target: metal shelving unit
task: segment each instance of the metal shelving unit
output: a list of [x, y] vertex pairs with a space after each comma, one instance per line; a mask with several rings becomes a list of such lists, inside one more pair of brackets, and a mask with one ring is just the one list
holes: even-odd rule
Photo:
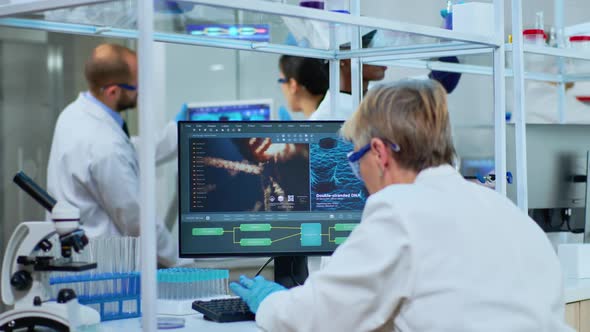
[[[449, 63], [426, 59], [393, 60], [388, 56], [375, 56], [364, 61], [373, 64], [406, 68], [425, 69], [488, 76], [493, 75], [493, 67], [489, 66], [459, 63]], [[577, 50], [546, 47], [537, 47], [525, 45], [524, 48], [525, 57], [529, 54], [543, 55], [549, 57], [560, 57], [566, 59], [590, 61], [590, 53], [581, 52]], [[574, 74], [566, 73], [558, 74], [539, 72], [524, 72], [525, 80], [530, 80], [557, 83], [568, 83], [584, 81], [590, 81], [590, 73]], [[511, 78], [514, 76], [512, 68], [506, 68], [506, 77]], [[511, 55], [512, 49], [512, 44], [505, 44], [507, 55]], [[439, 57], [445, 55], [436, 55]], [[467, 53], [462, 54], [467, 56]]]
[[[526, 169], [526, 139], [524, 81], [529, 80], [555, 83], [559, 100], [556, 111], [559, 116], [560, 123], [565, 124], [565, 87], [567, 83], [590, 81], [590, 72], [570, 74], [564, 70], [564, 61], [575, 60], [590, 61], [590, 51], [586, 52], [569, 48], [558, 48], [545, 46], [527, 45], [523, 44], [522, 32], [522, 0], [512, 0], [512, 7], [513, 11], [512, 22], [514, 39], [513, 44], [505, 44], [506, 55], [513, 58], [513, 68], [506, 68], [505, 77], [514, 79], [514, 112], [516, 116], [516, 144], [518, 151], [516, 158], [516, 165], [519, 176], [517, 183], [517, 204], [525, 213], [528, 209]], [[436, 70], [469, 74], [490, 76], [494, 74], [494, 68], [490, 66], [448, 63], [432, 60], [427, 57], [420, 59], [402, 59], [385, 55], [367, 56], [364, 60], [373, 64], [410, 68]], [[527, 56], [533, 55], [554, 58], [558, 68], [558, 73], [537, 72], [531, 71], [525, 72], [523, 64]], [[555, 14], [555, 28], [564, 30], [563, 0], [554, 0]], [[569, 29], [571, 33], [578, 31], [587, 31], [590, 27], [590, 23], [578, 25], [574, 28]], [[473, 54], [465, 51], [463, 55], [480, 54], [479, 50], [474, 50]]]
[[[155, 242], [155, 165], [153, 133], [155, 127], [152, 95], [154, 76], [152, 52], [155, 41], [261, 52], [288, 54], [326, 59], [330, 61], [331, 70], [330, 85], [339, 86], [338, 60], [351, 58], [353, 87], [357, 88], [353, 93], [354, 107], [361, 100], [362, 62], [385, 59], [409, 65], [412, 60], [449, 55], [476, 54], [493, 54], [494, 65], [485, 71], [494, 77], [495, 174], [506, 174], [505, 74], [504, 13], [504, 0], [494, 0], [495, 22], [495, 36], [482, 36], [459, 33], [439, 28], [381, 19], [360, 16], [360, 0], [351, 0], [351, 15], [330, 12], [259, 0], [183, 0], [199, 6], [214, 7], [223, 10], [256, 13], [276, 22], [288, 18], [309, 22], [327, 27], [329, 44], [323, 46], [305, 47], [285, 45], [275, 39], [268, 42], [256, 42], [205, 37], [165, 31], [154, 31], [154, 1], [137, 0], [138, 25], [136, 29], [103, 25], [91, 22], [48, 22], [39, 13], [64, 8], [85, 6], [118, 1], [98, 0], [39, 0], [25, 3], [0, 6], [0, 26], [35, 29], [65, 33], [134, 39], [139, 40], [139, 104], [142, 110], [139, 115], [139, 130], [142, 143], [139, 153], [141, 169], [140, 179], [141, 195], [141, 227], [143, 264], [142, 269], [142, 326], [145, 331], [156, 331], [156, 248], [147, 244]], [[427, 39], [424, 43], [398, 46], [392, 45], [366, 49], [361, 49], [361, 28], [405, 33]], [[339, 50], [338, 31], [347, 30], [352, 38], [350, 50]], [[506, 179], [498, 176], [496, 191], [506, 194]], [[480, 68], [458, 67], [455, 70], [485, 70]], [[336, 98], [337, 89], [331, 89], [332, 98]], [[515, 70], [515, 78], [522, 74]], [[519, 55], [517, 46], [513, 54]], [[520, 136], [524, 135], [523, 127]]]

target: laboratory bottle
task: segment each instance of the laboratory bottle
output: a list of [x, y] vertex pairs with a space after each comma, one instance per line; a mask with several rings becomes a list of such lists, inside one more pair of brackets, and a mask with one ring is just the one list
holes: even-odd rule
[[325, 8], [324, 3], [324, 1], [318, 0], [306, 0], [304, 1], [300, 1], [299, 5], [302, 7], [312, 8], [321, 9], [323, 10]]
[[339, 12], [343, 12], [350, 13], [349, 2], [348, 0], [325, 0], [325, 9], [331, 11]]

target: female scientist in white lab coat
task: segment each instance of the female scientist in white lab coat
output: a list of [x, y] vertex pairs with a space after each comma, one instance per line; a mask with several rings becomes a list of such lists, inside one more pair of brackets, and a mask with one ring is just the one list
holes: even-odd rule
[[[135, 107], [137, 98], [137, 60], [135, 52], [119, 45], [111, 44], [102, 44], [95, 48], [85, 66], [85, 74], [89, 87], [89, 91], [84, 92], [61, 113], [56, 124], [48, 165], [48, 190], [59, 201], [66, 201], [80, 210], [82, 226], [86, 233], [91, 239], [102, 236], [139, 236], [140, 219], [139, 210], [139, 166], [134, 146], [120, 112]], [[165, 267], [177, 264], [177, 246], [172, 236], [162, 222], [157, 222], [157, 233], [158, 262]], [[158, 138], [158, 145], [156, 149], [156, 159], [163, 160], [176, 154], [176, 122], [170, 122], [163, 136]]]
[[231, 289], [245, 300], [256, 315], [256, 322], [264, 331], [506, 331], [555, 332], [572, 330], [565, 324], [560, 267], [552, 247], [540, 228], [505, 197], [489, 189], [466, 181], [451, 165], [455, 152], [451, 136], [445, 89], [434, 80], [412, 80], [377, 87], [371, 90], [351, 119], [344, 124], [341, 134], [355, 143], [355, 151], [348, 156], [351, 166], [363, 179], [371, 195], [367, 201], [360, 224], [334, 253], [326, 267], [310, 276], [304, 285], [288, 290], [259, 276], [253, 279], [242, 277], [239, 283], [231, 283]]
[[279, 64], [280, 76], [278, 80], [281, 86], [281, 89], [290, 110], [303, 113], [304, 117], [308, 118], [313, 114], [324, 97], [329, 86], [328, 65], [324, 60], [311, 58], [286, 55], [282, 55], [279, 60]]

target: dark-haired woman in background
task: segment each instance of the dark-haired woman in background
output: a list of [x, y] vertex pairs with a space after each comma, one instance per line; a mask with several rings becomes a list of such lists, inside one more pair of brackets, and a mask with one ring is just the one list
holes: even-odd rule
[[280, 76], [279, 81], [283, 93], [287, 101], [289, 109], [295, 112], [302, 112], [307, 119], [316, 111], [318, 106], [323, 99], [329, 86], [328, 64], [324, 60], [309, 58], [286, 55], [281, 55], [279, 62]]

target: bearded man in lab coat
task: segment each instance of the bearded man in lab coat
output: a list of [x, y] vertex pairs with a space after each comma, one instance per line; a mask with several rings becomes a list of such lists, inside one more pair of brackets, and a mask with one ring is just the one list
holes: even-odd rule
[[288, 290], [261, 277], [252, 279], [242, 276], [239, 283], [231, 283], [231, 289], [244, 299], [256, 316], [256, 323], [263, 331], [454, 331], [493, 331], [548, 332], [571, 331], [564, 321], [564, 303], [559, 263], [549, 241], [538, 226], [505, 197], [487, 188], [465, 181], [452, 165], [455, 156], [444, 87], [432, 80], [408, 80], [371, 89], [351, 119], [344, 124], [341, 134], [354, 143], [355, 149], [348, 158], [354, 173], [363, 179], [370, 194], [365, 206], [361, 222], [338, 248], [325, 268], [311, 275], [304, 285]]
[[[82, 227], [90, 238], [105, 236], [138, 236], [140, 226], [139, 203], [139, 167], [135, 148], [128, 133], [127, 126], [119, 113], [135, 107], [137, 102], [137, 58], [134, 51], [116, 44], [102, 44], [95, 48], [85, 65], [85, 76], [90, 90], [83, 93], [60, 114], [55, 129], [48, 166], [48, 190], [59, 201], [65, 201], [80, 209]], [[157, 222], [157, 235], [158, 263], [164, 266], [175, 265], [177, 258], [177, 247], [170, 233], [162, 222]], [[163, 161], [173, 156], [176, 150], [176, 122], [170, 122], [160, 138], [156, 151], [158, 161]]]

